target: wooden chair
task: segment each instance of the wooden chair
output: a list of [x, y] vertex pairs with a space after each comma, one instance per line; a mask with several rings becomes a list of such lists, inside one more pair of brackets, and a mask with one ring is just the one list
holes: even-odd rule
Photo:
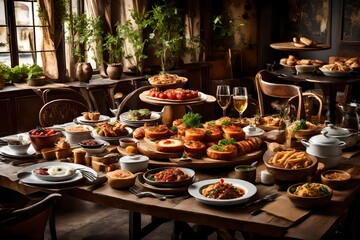
[[20, 239], [35, 240], [44, 239], [44, 234], [48, 221], [51, 235], [51, 239], [56, 240], [55, 216], [53, 207], [55, 199], [62, 195], [58, 193], [53, 193], [42, 199], [30, 205], [13, 211], [3, 215], [1, 215], [0, 221], [0, 225], [1, 239], [6, 240]]
[[277, 98], [284, 99], [289, 99], [297, 95], [299, 102], [298, 100], [296, 119], [301, 119], [304, 115], [305, 117], [304, 110], [302, 90], [301, 87], [295, 85], [287, 84], [283, 84], [268, 82], [274, 78], [273, 74], [266, 70], [262, 70], [258, 72], [255, 78], [255, 82], [258, 96], [259, 108], [261, 115], [265, 115], [264, 104], [264, 95]]
[[47, 103], [40, 109], [39, 114], [39, 119], [40, 125], [44, 127], [51, 126], [57, 124], [61, 124], [73, 121], [77, 117], [82, 115], [82, 112], [87, 112], [89, 107], [79, 102], [69, 99], [56, 99], [58, 100], [53, 100]]
[[151, 109], [157, 111], [161, 111], [162, 107], [152, 105], [141, 101], [139, 97], [139, 95], [144, 91], [149, 90], [154, 87], [150, 85], [146, 85], [138, 88], [134, 90], [125, 97], [120, 104], [117, 109], [116, 117], [117, 121], [122, 113], [128, 110], [133, 109], [137, 109], [146, 108]]
[[[303, 95], [304, 109], [306, 118], [311, 121], [316, 121], [314, 122], [320, 123], [324, 120], [322, 115], [323, 109], [323, 99], [318, 95], [314, 93], [307, 92], [303, 92], [302, 95]], [[290, 97], [289, 102], [291, 104], [298, 104], [298, 100], [297, 96], [295, 96], [291, 98]]]

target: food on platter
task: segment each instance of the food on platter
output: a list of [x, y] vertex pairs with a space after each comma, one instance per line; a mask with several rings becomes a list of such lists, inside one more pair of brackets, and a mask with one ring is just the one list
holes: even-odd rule
[[179, 84], [187, 82], [188, 79], [184, 77], [179, 76], [176, 74], [172, 74], [164, 73], [166, 74], [161, 74], [153, 76], [148, 79], [149, 83], [154, 86], [170, 85]]
[[259, 120], [260, 124], [263, 125], [272, 126], [276, 126], [276, 127], [280, 126], [280, 122], [281, 118], [276, 115], [271, 115], [273, 116], [261, 116]]
[[281, 58], [280, 60], [280, 64], [284, 66], [286, 66], [293, 67], [297, 65], [310, 66], [320, 66], [324, 64], [324, 62], [320, 60], [316, 59], [298, 59], [294, 56], [293, 55], [289, 55], [288, 58]]
[[222, 127], [223, 126], [232, 125], [241, 126], [241, 121], [238, 119], [225, 116], [215, 120], [206, 122], [204, 125], [205, 127], [212, 126]]
[[124, 136], [129, 134], [128, 130], [126, 129], [126, 125], [121, 123], [120, 121], [117, 121], [113, 122], [108, 122], [98, 123], [95, 128], [98, 135], [104, 137], [113, 137]]
[[286, 128], [287, 132], [288, 135], [295, 136], [296, 133], [300, 131], [305, 130], [309, 132], [314, 131], [314, 132], [319, 129], [320, 126], [314, 124], [304, 119], [300, 119], [302, 120], [297, 120], [292, 123]]
[[34, 169], [32, 172], [35, 176], [42, 180], [49, 181], [59, 181], [66, 180], [74, 176], [75, 174], [75, 169], [67, 166], [57, 165], [59, 166], [56, 165], [52, 166], [46, 166]]
[[223, 137], [223, 133], [222, 129], [215, 126], [208, 126], [206, 127], [205, 128], [205, 134], [204, 141], [209, 142], [216, 142], [222, 139]]
[[87, 120], [91, 120], [95, 121], [99, 120], [101, 114], [98, 112], [83, 112], [82, 114], [84, 119]]
[[[347, 67], [348, 67], [353, 70], [358, 70], [360, 66], [360, 57], [352, 57], [348, 58], [342, 57], [330, 57], [329, 60], [330, 66], [325, 66], [324, 70], [334, 68], [335, 71], [337, 69], [335, 68], [340, 68], [344, 66], [344, 65], [346, 66], [345, 69], [349, 69]], [[331, 64], [335, 64], [336, 65], [331, 65]], [[339, 71], [338, 69], [337, 71]]]
[[133, 120], [137, 120], [150, 119], [151, 115], [151, 111], [148, 109], [140, 109], [138, 110], [131, 110], [129, 111], [128, 120], [135, 121]]
[[242, 155], [255, 151], [255, 150], [259, 149], [262, 144], [262, 140], [260, 138], [256, 137], [251, 137], [244, 140], [236, 142], [236, 146], [238, 150], [238, 155]]
[[203, 128], [189, 128], [185, 130], [185, 139], [188, 140], [196, 140], [200, 141], [204, 140], [205, 136], [205, 129]]
[[79, 132], [87, 132], [92, 130], [93, 129], [89, 126], [83, 125], [74, 125], [72, 126], [68, 126], [64, 129], [68, 132], [74, 133]]
[[268, 163], [273, 165], [279, 167], [287, 169], [294, 169], [305, 168], [311, 165], [312, 161], [309, 157], [304, 151], [288, 150], [286, 151], [278, 151], [274, 156], [269, 159]]
[[206, 197], [216, 199], [232, 199], [241, 197], [245, 194], [245, 190], [241, 188], [237, 187], [230, 183], [226, 183], [223, 179], [220, 179], [219, 181], [214, 184], [211, 184], [201, 190], [201, 194]]
[[164, 139], [168, 137], [169, 131], [168, 127], [165, 125], [155, 125], [153, 126], [146, 126], [144, 129], [145, 137], [152, 140], [157, 140]]
[[143, 125], [142, 127], [136, 128], [133, 132], [133, 137], [136, 139], [141, 139], [145, 137], [145, 128]]
[[195, 140], [185, 140], [184, 145], [184, 150], [185, 154], [189, 157], [197, 158], [201, 158], [205, 152], [206, 146], [205, 144], [199, 141]]
[[168, 89], [164, 91], [162, 91], [156, 88], [151, 88], [153, 89], [150, 89], [148, 96], [154, 98], [158, 99], [181, 100], [187, 100], [196, 99], [200, 97], [199, 93], [197, 90], [193, 90], [180, 88], [172, 89]]
[[222, 126], [222, 129], [224, 133], [224, 138], [229, 139], [233, 138], [234, 139], [237, 141], [239, 141], [245, 139], [245, 133], [241, 127], [234, 125], [229, 125], [225, 126]]
[[206, 153], [209, 158], [211, 158], [219, 160], [228, 160], [237, 156], [238, 152], [237, 153], [237, 148], [236, 146], [231, 144], [223, 145], [218, 144], [207, 148]]
[[344, 63], [342, 62], [335, 62], [335, 63], [323, 65], [320, 69], [322, 71], [327, 71], [344, 72], [348, 72], [352, 71], [352, 68]]
[[329, 189], [322, 184], [316, 183], [306, 183], [302, 185], [296, 187], [295, 191], [293, 193], [294, 195], [302, 197], [319, 197], [329, 195], [330, 193]]
[[191, 176], [183, 171], [182, 169], [178, 168], [169, 168], [162, 170], [154, 174], [149, 174], [147, 177], [147, 179], [157, 182], [179, 182], [187, 180], [191, 178]]
[[118, 170], [111, 171], [106, 174], [106, 176], [108, 180], [109, 185], [113, 188], [123, 188], [132, 186], [135, 183], [136, 175], [127, 170], [122, 170], [118, 169]]
[[306, 37], [302, 37], [298, 38], [299, 37], [294, 37], [293, 40], [293, 45], [296, 47], [302, 48], [309, 47], [316, 47], [316, 43], [312, 40]]
[[182, 152], [184, 149], [184, 144], [181, 140], [173, 139], [163, 139], [156, 142], [156, 150], [160, 152]]

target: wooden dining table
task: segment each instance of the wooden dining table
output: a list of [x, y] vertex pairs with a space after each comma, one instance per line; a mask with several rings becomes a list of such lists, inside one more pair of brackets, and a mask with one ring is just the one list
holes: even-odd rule
[[[337, 118], [336, 113], [336, 96], [338, 90], [347, 86], [346, 90], [350, 91], [352, 84], [360, 82], [360, 73], [354, 73], [347, 76], [326, 76], [319, 72], [316, 74], [311, 73], [307, 73], [295, 74], [293, 70], [284, 68], [271, 72], [285, 81], [289, 81], [293, 82], [297, 85], [301, 85], [301, 82], [308, 82], [318, 84], [323, 92], [324, 96], [324, 100], [328, 110], [326, 115], [328, 120], [332, 123], [336, 123]], [[346, 99], [343, 99], [343, 104], [350, 100], [348, 95], [351, 93], [346, 93]]]
[[[181, 226], [186, 223], [191, 223], [218, 228], [230, 229], [252, 235], [257, 235], [287, 239], [319, 239], [332, 234], [337, 231], [337, 226], [342, 223], [347, 236], [351, 236], [359, 231], [355, 223], [359, 220], [359, 205], [358, 207], [360, 184], [360, 155], [350, 158], [343, 158], [338, 168], [353, 171], [353, 181], [345, 190], [335, 190], [330, 204], [322, 208], [314, 209], [303, 218], [295, 222], [287, 220], [264, 211], [260, 211], [259, 215], [251, 216], [251, 212], [264, 206], [269, 203], [257, 204], [244, 208], [240, 205], [228, 206], [214, 206], [201, 203], [192, 197], [178, 198], [161, 201], [155, 198], [138, 198], [126, 189], [113, 189], [105, 182], [98, 185], [75, 184], [53, 189], [22, 184], [15, 174], [25, 167], [21, 165], [16, 165], [0, 162], [0, 185], [17, 191], [27, 195], [35, 191], [60, 192], [84, 200], [116, 208], [129, 210], [129, 235], [130, 239], [139, 239], [164, 221], [175, 220], [175, 231], [181, 231]], [[257, 168], [256, 194], [250, 198], [250, 202], [265, 196], [270, 193], [279, 192], [283, 200], [288, 200], [285, 191], [279, 191], [278, 185], [264, 185], [260, 183], [260, 173], [265, 167], [259, 157]], [[233, 177], [233, 167], [217, 169], [196, 169], [196, 181], [207, 179]], [[141, 214], [151, 215], [155, 219], [153, 223], [152, 228], [141, 226]], [[136, 185], [142, 187], [137, 180]], [[186, 196], [186, 192], [178, 196]]]

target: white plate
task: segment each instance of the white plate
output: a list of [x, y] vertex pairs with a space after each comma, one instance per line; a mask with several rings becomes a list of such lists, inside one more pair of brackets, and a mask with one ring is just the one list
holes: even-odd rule
[[128, 137], [132, 136], [133, 130], [133, 129], [129, 127], [124, 127], [127, 129], [128, 133], [127, 135], [119, 136], [115, 137], [111, 137], [99, 136], [95, 128], [91, 133], [91, 134], [95, 139], [99, 139], [109, 142], [111, 144], [112, 144], [116, 143], [117, 145], [119, 144], [118, 140], [121, 138]]
[[96, 123], [100, 122], [107, 121], [111, 118], [110, 117], [105, 115], [100, 115], [99, 120], [88, 120], [86, 119], [82, 116], [76, 118], [76, 119], [78, 122], [89, 123]]
[[82, 168], [87, 171], [89, 171], [93, 173], [97, 176], [97, 172], [90, 168], [83, 165], [71, 163], [61, 162], [43, 162], [26, 167], [19, 171], [18, 174], [23, 173], [21, 172], [26, 172], [30, 173], [30, 174], [20, 178], [20, 182], [27, 184], [40, 185], [44, 185], [53, 186], [60, 185], [77, 182], [78, 181], [82, 179], [83, 179], [83, 177], [81, 173], [77, 171], [73, 178], [63, 181], [56, 182], [50, 181], [41, 180], [31, 173], [34, 169], [47, 166], [65, 166], [76, 169], [77, 168]]
[[7, 157], [14, 158], [27, 158], [34, 157], [34, 156], [36, 152], [32, 145], [31, 144], [27, 151], [27, 154], [21, 155], [15, 154], [7, 145], [5, 146], [0, 147], [0, 154]]
[[355, 72], [353, 71], [346, 71], [348, 72], [340, 71], [331, 71], [320, 68], [321, 71], [323, 72], [325, 76], [338, 77], [344, 77], [352, 75]]
[[129, 120], [128, 118], [130, 114], [130, 112], [125, 112], [120, 115], [120, 121], [126, 123], [142, 123], [154, 122], [158, 121], [161, 117], [161, 115], [155, 112], [151, 112], [151, 114], [150, 119], [134, 120]]
[[219, 179], [212, 179], [200, 181], [195, 183], [188, 187], [188, 193], [198, 200], [200, 202], [211, 205], [220, 205], [218, 206], [233, 205], [240, 204], [245, 202], [257, 192], [257, 188], [251, 183], [243, 180], [237, 179], [227, 178], [223, 178], [225, 183], [230, 183], [237, 187], [244, 189], [245, 193], [242, 197], [237, 198], [233, 199], [214, 199], [208, 198], [202, 195], [200, 191], [205, 187], [209, 185], [214, 184], [219, 181], [221, 180]]

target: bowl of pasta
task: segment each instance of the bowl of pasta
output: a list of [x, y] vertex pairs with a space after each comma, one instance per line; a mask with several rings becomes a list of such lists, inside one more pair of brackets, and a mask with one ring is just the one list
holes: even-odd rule
[[275, 180], [288, 182], [295, 181], [305, 181], [309, 177], [314, 177], [316, 173], [317, 167], [318, 162], [316, 157], [309, 155], [304, 151], [300, 151], [293, 149], [291, 150], [281, 150], [276, 152], [266, 151], [263, 157], [264, 163], [268, 171], [273, 177]]
[[302, 208], [314, 208], [325, 207], [331, 200], [333, 194], [333, 190], [329, 186], [319, 183], [298, 183], [291, 186], [287, 189], [287, 195], [292, 203], [296, 206]]

